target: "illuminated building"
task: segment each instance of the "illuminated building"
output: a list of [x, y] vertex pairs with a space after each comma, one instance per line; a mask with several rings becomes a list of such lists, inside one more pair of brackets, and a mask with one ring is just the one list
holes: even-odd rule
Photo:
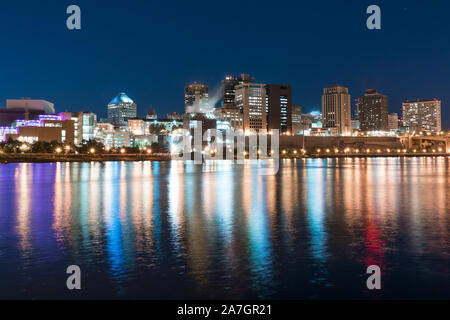
[[298, 105], [292, 105], [292, 110], [291, 114], [292, 120], [292, 134], [295, 135], [300, 134], [304, 134], [300, 131], [302, 131], [302, 107]]
[[128, 130], [134, 135], [144, 135], [146, 130], [145, 131], [144, 121], [143, 119], [135, 118], [133, 119], [128, 119]]
[[18, 141], [32, 143], [39, 141], [44, 141], [49, 142], [56, 141], [59, 143], [63, 143], [74, 144], [75, 140], [74, 133], [75, 133], [74, 126], [74, 121], [63, 116], [59, 115], [40, 115], [38, 120], [17, 120], [15, 123], [16, 129], [16, 133], [6, 134], [5, 139], [11, 138]]
[[267, 128], [269, 132], [274, 129], [280, 130], [280, 134], [292, 135], [292, 98], [291, 87], [288, 85], [280, 85], [270, 84], [266, 86], [266, 108]]
[[430, 132], [441, 132], [441, 101], [436, 99], [432, 100], [421, 100], [406, 102], [402, 104], [403, 117], [403, 121], [405, 126], [409, 132], [417, 131], [422, 130]]
[[108, 122], [112, 124], [117, 127], [126, 127], [128, 124], [128, 119], [136, 118], [137, 114], [137, 106], [132, 99], [130, 99], [125, 93], [121, 93], [108, 103]]
[[222, 81], [222, 104], [227, 105], [235, 105], [235, 97], [236, 87], [241, 84], [248, 83], [253, 83], [254, 79], [254, 78], [249, 77], [251, 76], [247, 74], [241, 74], [241, 76], [239, 77], [228, 76], [223, 80]]
[[243, 127], [245, 132], [264, 130], [267, 130], [266, 119], [266, 93], [265, 84], [241, 84], [236, 87], [236, 106], [243, 112]]
[[131, 133], [124, 130], [115, 128], [113, 124], [107, 123], [97, 123], [95, 130], [95, 140], [105, 145], [105, 147], [111, 148], [115, 149], [125, 147], [130, 147], [132, 144], [132, 137]]
[[95, 128], [97, 121], [97, 117], [95, 113], [89, 112], [76, 112], [72, 119], [76, 118], [78, 127], [76, 139], [79, 145], [83, 141], [89, 141], [94, 140], [95, 134]]
[[209, 90], [208, 86], [195, 82], [185, 88], [184, 94], [185, 104], [185, 113], [201, 113], [210, 106], [208, 104], [209, 100]]
[[360, 123], [360, 127], [361, 131], [388, 131], [388, 97], [384, 95], [380, 94], [374, 89], [367, 89], [364, 96], [359, 98], [359, 108], [358, 112]]
[[336, 128], [339, 135], [347, 135], [351, 134], [351, 112], [350, 95], [347, 88], [340, 85], [337, 85], [324, 88], [322, 99], [323, 128]]
[[236, 130], [242, 130], [243, 128], [243, 114], [240, 108], [237, 107], [232, 104], [225, 104], [220, 107], [221, 108], [216, 108], [214, 112], [215, 112], [217, 118], [226, 121], [228, 121], [231, 127]]
[[388, 129], [391, 130], [397, 130], [399, 127], [398, 123], [399, 119], [398, 118], [398, 114], [396, 113], [392, 113], [388, 115]]

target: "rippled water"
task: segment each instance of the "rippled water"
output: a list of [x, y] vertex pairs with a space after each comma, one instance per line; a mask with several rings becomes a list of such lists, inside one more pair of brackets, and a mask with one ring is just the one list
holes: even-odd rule
[[[448, 158], [379, 158], [375, 159], [335, 159], [283, 160], [276, 176], [261, 175], [258, 164], [235, 165], [227, 162], [209, 162], [202, 166], [180, 162], [90, 163], [58, 164], [0, 164], [0, 298], [203, 298], [208, 299], [269, 298], [306, 299], [325, 298], [450, 298], [450, 162]], [[366, 290], [366, 267], [374, 263], [382, 268], [382, 291], [375, 292]], [[80, 265], [82, 272], [82, 291], [74, 292], [66, 290], [66, 267], [72, 264]]]

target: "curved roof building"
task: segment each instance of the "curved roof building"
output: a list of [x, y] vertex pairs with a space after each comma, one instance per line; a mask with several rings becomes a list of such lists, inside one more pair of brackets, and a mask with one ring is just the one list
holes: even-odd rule
[[124, 126], [124, 127], [128, 125], [128, 119], [136, 118], [137, 114], [137, 106], [132, 99], [128, 97], [125, 93], [119, 93], [116, 97], [112, 99], [108, 105], [108, 122], [112, 124], [117, 127]]

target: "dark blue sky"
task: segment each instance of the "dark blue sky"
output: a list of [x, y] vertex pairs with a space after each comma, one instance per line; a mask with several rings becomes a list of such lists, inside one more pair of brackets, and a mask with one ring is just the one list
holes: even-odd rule
[[[143, 116], [151, 105], [162, 116], [171, 111], [183, 112], [183, 87], [193, 81], [205, 82], [213, 91], [225, 75], [250, 73], [258, 82], [292, 84], [294, 103], [303, 105], [307, 111], [320, 106], [323, 87], [338, 83], [349, 87], [353, 99], [363, 94], [366, 88], [372, 87], [390, 96], [390, 111], [399, 111], [403, 100], [421, 98], [442, 98], [443, 123], [450, 128], [448, 106], [450, 99], [450, 2], [433, 0], [423, 1], [347, 1], [252, 1], [244, 0], [232, 1], [204, 0], [188, 1], [125, 1], [79, 0], [15, 1], [2, 1], [0, 8], [0, 75], [0, 106], [4, 106], [7, 98], [33, 97], [47, 99], [55, 103], [57, 111], [92, 110], [104, 118], [107, 104], [119, 91], [125, 91], [138, 104], [139, 114]], [[69, 31], [66, 27], [66, 8], [71, 4], [80, 5], [82, 12], [82, 31]], [[382, 31], [369, 31], [366, 27], [366, 8], [372, 4], [380, 5], [382, 12]]]

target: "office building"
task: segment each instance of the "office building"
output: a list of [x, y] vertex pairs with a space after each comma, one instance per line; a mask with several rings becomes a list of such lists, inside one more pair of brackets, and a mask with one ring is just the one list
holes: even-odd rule
[[407, 102], [402, 104], [403, 117], [403, 121], [405, 126], [409, 132], [419, 131], [423, 130], [429, 132], [441, 132], [441, 101], [436, 99], [432, 100], [420, 100]]
[[266, 93], [265, 84], [241, 84], [236, 87], [236, 106], [243, 112], [243, 128], [246, 133], [253, 131], [267, 130], [266, 119]]
[[136, 118], [137, 114], [137, 106], [132, 99], [131, 99], [124, 93], [119, 93], [108, 105], [108, 122], [112, 124], [116, 127], [126, 127], [128, 124], [128, 119]]
[[288, 85], [282, 85], [270, 84], [266, 86], [266, 106], [267, 128], [269, 132], [275, 129], [279, 130], [280, 134], [287, 135], [292, 135], [292, 96], [291, 87]]
[[388, 131], [388, 97], [384, 95], [380, 94], [374, 89], [367, 89], [364, 96], [359, 98], [359, 111], [358, 111], [360, 123], [360, 127], [361, 131]]
[[241, 74], [241, 76], [240, 77], [228, 76], [223, 80], [222, 81], [222, 104], [229, 105], [235, 105], [235, 97], [236, 87], [241, 84], [249, 83], [253, 83], [254, 79], [247, 74]]
[[346, 87], [339, 85], [335, 85], [323, 89], [322, 104], [323, 128], [337, 128], [336, 132], [340, 135], [351, 135], [351, 102], [350, 95]]

